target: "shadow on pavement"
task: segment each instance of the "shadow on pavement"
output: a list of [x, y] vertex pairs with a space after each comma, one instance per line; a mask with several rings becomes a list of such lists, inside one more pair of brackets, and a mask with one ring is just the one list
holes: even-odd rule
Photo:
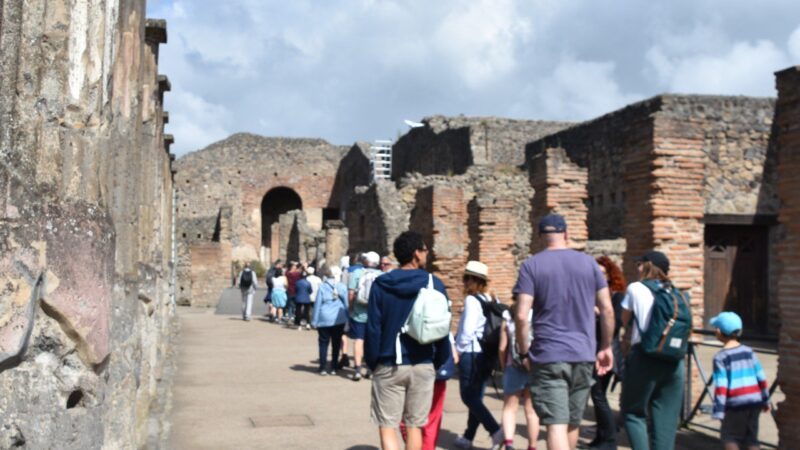
[[319, 370], [318, 366], [311, 366], [300, 364], [296, 364], [291, 366], [290, 365], [290, 369], [294, 371], [306, 372], [314, 374], [317, 374]]
[[368, 445], [355, 445], [357, 446], [352, 446], [347, 448], [346, 450], [379, 450], [379, 448], [374, 446]]

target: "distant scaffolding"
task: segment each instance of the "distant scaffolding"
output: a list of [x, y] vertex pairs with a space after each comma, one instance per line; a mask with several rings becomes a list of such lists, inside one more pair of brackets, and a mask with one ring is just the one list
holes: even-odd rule
[[373, 182], [382, 179], [387, 180], [391, 178], [392, 166], [392, 140], [375, 140], [370, 148], [371, 156], [371, 169]]

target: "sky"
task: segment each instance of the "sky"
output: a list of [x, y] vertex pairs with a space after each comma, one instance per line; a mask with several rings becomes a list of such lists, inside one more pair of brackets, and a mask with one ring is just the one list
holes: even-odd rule
[[148, 17], [167, 19], [169, 42], [161, 48], [159, 70], [170, 77], [173, 90], [165, 96], [165, 108], [171, 113], [167, 131], [176, 137], [172, 149], [179, 155], [202, 148], [239, 131], [269, 136], [320, 137], [334, 144], [347, 145], [359, 140], [395, 139], [408, 130], [403, 119], [418, 120], [431, 115], [501, 116], [524, 119], [577, 121], [590, 119], [637, 101], [664, 93], [775, 96], [773, 72], [800, 63], [800, 0], [440, 0], [148, 0]]

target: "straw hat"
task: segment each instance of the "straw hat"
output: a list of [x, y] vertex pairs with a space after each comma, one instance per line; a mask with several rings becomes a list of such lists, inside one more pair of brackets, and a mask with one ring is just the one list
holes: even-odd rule
[[485, 264], [478, 261], [469, 261], [466, 266], [464, 274], [472, 276], [486, 280], [488, 280], [488, 266]]

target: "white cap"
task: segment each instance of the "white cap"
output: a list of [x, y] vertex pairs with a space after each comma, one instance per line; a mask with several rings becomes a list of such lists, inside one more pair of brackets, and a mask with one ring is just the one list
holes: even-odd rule
[[375, 252], [371, 251], [364, 254], [363, 257], [369, 267], [377, 267], [380, 261], [380, 255]]
[[307, 267], [306, 269], [306, 273], [309, 275], [313, 275], [315, 273], [315, 269], [312, 267]]
[[340, 267], [343, 268], [348, 268], [350, 264], [349, 263], [350, 259], [349, 256], [345, 255], [340, 259]]

